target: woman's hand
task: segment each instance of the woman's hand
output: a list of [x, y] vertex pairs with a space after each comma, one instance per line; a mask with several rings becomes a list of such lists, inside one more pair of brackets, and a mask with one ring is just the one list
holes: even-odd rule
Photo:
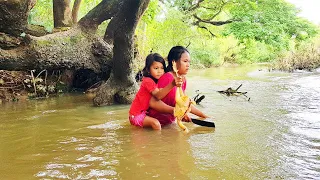
[[181, 87], [183, 83], [183, 77], [182, 76], [176, 77], [175, 75], [174, 79], [173, 84], [178, 87]]
[[182, 119], [182, 121], [187, 122], [191, 122], [191, 118], [186, 114]]

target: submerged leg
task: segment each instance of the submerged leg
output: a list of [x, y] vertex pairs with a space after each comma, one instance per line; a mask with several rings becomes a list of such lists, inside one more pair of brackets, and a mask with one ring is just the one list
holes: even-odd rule
[[149, 116], [146, 116], [143, 121], [143, 127], [151, 127], [155, 130], [161, 130], [161, 126], [160, 122], [156, 119]]

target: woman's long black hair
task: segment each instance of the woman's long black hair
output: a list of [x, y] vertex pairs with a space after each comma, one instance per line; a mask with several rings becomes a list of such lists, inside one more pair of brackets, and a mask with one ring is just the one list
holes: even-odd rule
[[171, 51], [170, 49], [167, 59], [168, 57], [168, 62], [167, 71], [173, 71], [172, 65], [172, 61], [178, 61], [181, 57], [181, 56], [184, 52], [188, 52], [189, 54], [189, 52], [185, 47], [181, 46], [175, 46], [171, 48]]
[[164, 72], [168, 72], [166, 66], [164, 58], [159, 54], [157, 53], [152, 53], [150, 54], [146, 57], [145, 66], [143, 69], [143, 76], [145, 77], [149, 77], [151, 78], [157, 83], [158, 80], [151, 76], [150, 72], [150, 68], [153, 63], [154, 62], [158, 62], [162, 63], [164, 70]]

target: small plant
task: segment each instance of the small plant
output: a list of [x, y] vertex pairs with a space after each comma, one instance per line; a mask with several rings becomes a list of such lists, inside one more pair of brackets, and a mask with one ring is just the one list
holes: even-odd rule
[[[31, 70], [29, 75], [26, 76], [27, 78], [23, 80], [23, 82], [25, 86], [28, 93], [28, 97], [31, 98], [45, 98], [49, 96], [49, 94], [53, 94], [57, 92], [57, 84], [59, 83], [54, 82], [48, 83], [47, 76], [48, 78], [47, 71], [48, 70], [43, 70], [36, 75], [38, 76], [34, 76], [34, 74], [35, 70]], [[41, 76], [42, 73], [44, 73], [45, 74]]]

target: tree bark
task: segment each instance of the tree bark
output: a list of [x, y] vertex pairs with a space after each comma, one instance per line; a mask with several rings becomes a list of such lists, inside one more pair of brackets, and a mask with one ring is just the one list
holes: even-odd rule
[[103, 21], [108, 20], [115, 16], [115, 15], [119, 10], [123, 3], [123, 0], [103, 0], [103, 1], [85, 15], [78, 23], [82, 28], [85, 31], [89, 31], [92, 33], [94, 33], [97, 29], [98, 27]]
[[[112, 99], [113, 96], [118, 98], [113, 98], [121, 103], [131, 103], [137, 90], [137, 84], [134, 79], [132, 72], [133, 58], [133, 50], [134, 32], [139, 21], [144, 12], [148, 6], [149, 0], [125, 0], [124, 4], [116, 16], [112, 19], [107, 28], [112, 33], [110, 33], [112, 37], [108, 36], [107, 39], [113, 39], [113, 55], [113, 66], [112, 70], [113, 74], [106, 83], [99, 87], [97, 93], [96, 97], [94, 99], [94, 104], [98, 106], [111, 104], [109, 103], [111, 102], [106, 99]], [[112, 83], [121, 84], [121, 86], [115, 90], [115, 94], [111, 93], [107, 94], [107, 90]]]
[[32, 9], [36, 2], [36, 0], [10, 0], [6, 1], [0, 1], [0, 32], [1, 32], [15, 36], [19, 36], [26, 28], [28, 23], [27, 22], [27, 18], [30, 10]]
[[78, 22], [78, 14], [80, 6], [82, 0], [75, 0], [72, 11], [72, 23], [75, 24]]
[[53, 6], [54, 24], [54, 28], [65, 27], [71, 27], [72, 23], [70, 7], [70, 0], [53, 0]]
[[81, 68], [90, 69], [97, 73], [101, 73], [105, 68], [110, 69], [112, 66], [112, 47], [106, 43], [101, 38], [95, 36], [90, 38], [87, 34], [83, 34], [79, 28], [75, 28], [68, 31], [48, 35], [40, 37], [26, 36], [27, 37], [23, 40], [28, 42], [28, 46], [21, 46], [17, 48], [8, 50], [0, 49], [0, 65], [1, 69], [12, 70], [27, 70], [36, 69], [40, 70], [45, 69], [49, 70], [66, 69], [72, 69], [76, 70]]

